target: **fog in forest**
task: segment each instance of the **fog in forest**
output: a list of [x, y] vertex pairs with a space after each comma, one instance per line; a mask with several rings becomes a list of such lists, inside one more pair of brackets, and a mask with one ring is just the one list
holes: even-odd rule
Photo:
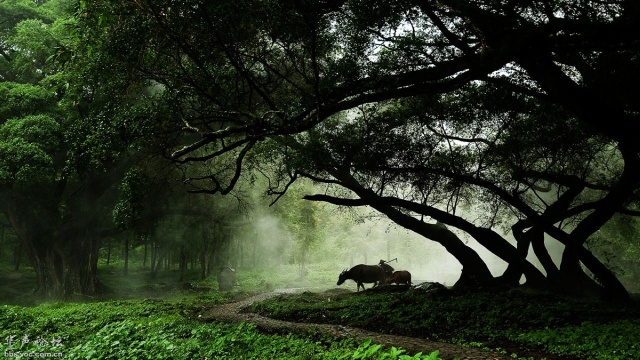
[[[387, 261], [396, 270], [407, 270], [411, 272], [414, 283], [426, 281], [452, 286], [460, 276], [462, 265], [438, 243], [401, 227], [370, 209], [342, 209], [323, 203], [322, 207], [329, 215], [332, 224], [323, 224], [329, 227], [317, 229], [320, 237], [310, 248], [306, 258], [306, 265], [315, 264], [322, 268], [333, 269], [337, 277], [340, 271], [358, 264], [377, 264], [381, 260]], [[267, 208], [259, 208], [251, 212], [248, 216], [249, 221], [233, 230], [233, 241], [241, 252], [242, 259], [233, 262], [240, 267], [271, 267], [289, 264], [301, 264], [299, 237], [287, 229], [287, 225]], [[449, 228], [469, 246], [477, 252], [486, 263], [494, 276], [502, 275], [508, 264], [464, 233], [454, 228]], [[547, 238], [545, 243], [554, 261], [559, 265], [563, 246], [557, 241]], [[544, 272], [531, 248], [528, 260]], [[510, 233], [504, 234], [495, 230], [515, 246], [516, 242]]]
[[[299, 287], [310, 286], [331, 288], [336, 286], [336, 280], [341, 271], [358, 264], [378, 264], [380, 260], [388, 261], [395, 270], [409, 270], [414, 284], [427, 281], [452, 286], [460, 278], [462, 266], [443, 246], [396, 224], [374, 210], [364, 207], [345, 208], [325, 203], [302, 200], [300, 191], [289, 193], [273, 206], [269, 206], [270, 201], [255, 190], [245, 200], [245, 209], [238, 211], [235, 200], [223, 197], [187, 198], [185, 208], [207, 208], [213, 204], [219, 208], [207, 216], [167, 215], [156, 222], [150, 233], [141, 232], [136, 228], [103, 240], [99, 255], [99, 276], [109, 286], [120, 286], [122, 276], [139, 288], [150, 282], [179, 283], [198, 281], [216, 288], [216, 274], [223, 268], [233, 268], [238, 274], [259, 273], [254, 282], [259, 286]], [[11, 275], [31, 280], [29, 260], [21, 249], [17, 238], [7, 226], [3, 232], [0, 262]], [[486, 263], [494, 276], [500, 276], [507, 267], [506, 263], [487, 250], [468, 235], [454, 228], [449, 227], [460, 239], [477, 252]], [[546, 244], [553, 259], [559, 264], [562, 248], [556, 240], [547, 239]], [[274, 279], [284, 273], [296, 281], [279, 282]], [[515, 240], [498, 229], [494, 229], [516, 246]], [[530, 253], [529, 260], [542, 270], [535, 256]], [[26, 292], [31, 285], [25, 281], [19, 285]], [[354, 287], [350, 280], [343, 287], [349, 289]], [[424, 218], [424, 222], [435, 223], [434, 219]], [[312, 285], [307, 281], [309, 277], [315, 279]], [[22, 274], [12, 273], [19, 268]], [[227, 220], [219, 220], [222, 213]], [[321, 276], [309, 272], [322, 272]]]

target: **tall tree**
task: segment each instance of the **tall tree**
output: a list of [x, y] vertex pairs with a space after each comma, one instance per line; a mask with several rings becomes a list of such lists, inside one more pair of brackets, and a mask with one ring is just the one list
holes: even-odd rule
[[[78, 50], [78, 33], [74, 32], [74, 20], [66, 10], [71, 3], [63, 0], [43, 1], [0, 1], [2, 21], [0, 72], [3, 79], [0, 90], [0, 209], [9, 221], [36, 273], [38, 281], [36, 292], [58, 297], [74, 294], [92, 294], [100, 291], [102, 287], [96, 276], [98, 253], [103, 229], [111, 226], [109, 213], [113, 200], [108, 193], [123, 177], [127, 169], [141, 157], [140, 152], [130, 147], [136, 128], [122, 126], [122, 121], [130, 121], [136, 117], [135, 104], [128, 103], [126, 114], [117, 117], [116, 107], [128, 94], [115, 97], [103, 90], [102, 95], [95, 93], [84, 64], [71, 62], [71, 58], [84, 58], [88, 52]], [[115, 105], [109, 113], [98, 106], [106, 103], [105, 98]]]
[[[258, 166], [251, 154], [257, 152], [274, 153], [274, 160], [284, 160], [281, 174], [293, 181], [301, 175], [342, 186], [352, 192], [342, 199], [318, 197], [314, 199], [375, 207], [395, 221], [440, 241], [461, 261], [467, 273], [488, 281], [490, 277], [481, 260], [459, 241], [414, 217], [417, 213], [463, 229], [492, 251], [518, 267], [515, 273], [524, 272], [530, 282], [541, 277], [522, 256], [528, 245], [516, 249], [480, 223], [464, 219], [452, 204], [471, 196], [500, 211], [511, 211], [530, 236], [544, 231], [566, 246], [561, 271], [570, 277], [585, 279], [579, 263], [586, 265], [614, 298], [629, 296], [614, 275], [584, 247], [586, 240], [616, 213], [626, 209], [638, 186], [637, 106], [633, 94], [624, 92], [638, 79], [635, 69], [640, 32], [635, 25], [640, 13], [634, 1], [441, 1], [437, 2], [352, 0], [325, 2], [310, 1], [174, 2], [142, 0], [101, 2], [84, 6], [81, 19], [111, 53], [110, 60], [127, 65], [135, 76], [164, 85], [163, 100], [174, 109], [158, 117], [186, 132], [169, 155], [179, 164], [218, 161], [209, 175], [189, 178], [195, 192], [228, 193], [237, 182], [243, 169]], [[617, 167], [601, 169], [600, 178], [590, 165], [611, 153], [623, 162]], [[435, 108], [419, 106], [405, 118], [387, 110], [406, 100], [403, 109], [411, 108], [411, 102], [433, 104]], [[345, 131], [351, 123], [368, 137], [344, 145]], [[384, 121], [369, 121], [373, 115], [395, 120], [396, 127], [384, 126]], [[342, 148], [346, 145], [366, 146], [366, 154]], [[412, 166], [401, 169], [388, 168], [389, 161]], [[559, 134], [576, 134], [578, 139], [557, 139]], [[553, 188], [555, 195], [542, 195], [541, 188]], [[471, 101], [482, 101], [484, 108], [474, 109]], [[385, 161], [377, 164], [374, 160], [381, 151]], [[426, 203], [424, 193], [437, 195]], [[403, 193], [404, 186], [410, 186], [413, 192]], [[431, 161], [422, 165], [413, 158]], [[571, 152], [573, 145], [585, 150]]]

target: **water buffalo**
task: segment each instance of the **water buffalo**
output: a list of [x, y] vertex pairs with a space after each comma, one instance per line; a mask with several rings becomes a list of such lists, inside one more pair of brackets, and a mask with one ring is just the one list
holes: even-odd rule
[[374, 287], [379, 282], [384, 281], [385, 275], [384, 269], [378, 265], [368, 265], [360, 264], [355, 266], [348, 270], [345, 269], [339, 276], [338, 280], [337, 285], [343, 284], [347, 279], [351, 279], [357, 283], [357, 292], [361, 286], [365, 290], [363, 283], [374, 283]]
[[403, 284], [411, 285], [411, 273], [405, 270], [400, 270], [402, 271], [396, 271], [385, 279], [385, 284], [390, 284], [395, 283], [396, 285]]

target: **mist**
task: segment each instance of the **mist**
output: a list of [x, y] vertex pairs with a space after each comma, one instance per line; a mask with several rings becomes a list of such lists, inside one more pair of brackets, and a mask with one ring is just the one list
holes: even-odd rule
[[[244, 255], [237, 265], [241, 266], [264, 267], [298, 264], [300, 268], [312, 264], [317, 267], [335, 272], [336, 276], [343, 270], [358, 264], [378, 264], [380, 260], [388, 261], [395, 270], [409, 270], [412, 274], [413, 283], [428, 282], [437, 282], [451, 287], [460, 277], [462, 266], [443, 246], [420, 235], [399, 226], [383, 216], [370, 209], [346, 209], [327, 204], [321, 204], [321, 223], [318, 231], [319, 239], [309, 247], [305, 260], [301, 259], [300, 233], [292, 233], [290, 224], [269, 207], [255, 207], [248, 216], [247, 226], [237, 228], [233, 235], [236, 242], [243, 244]], [[454, 228], [448, 227], [467, 245], [476, 251], [485, 262], [494, 276], [500, 276], [506, 269], [508, 264], [489, 251], [465, 233]], [[559, 265], [564, 246], [557, 241], [546, 236], [545, 243], [554, 262]], [[531, 249], [527, 259], [544, 273], [544, 270]], [[494, 229], [515, 247], [516, 242], [510, 232], [503, 233], [498, 229]]]

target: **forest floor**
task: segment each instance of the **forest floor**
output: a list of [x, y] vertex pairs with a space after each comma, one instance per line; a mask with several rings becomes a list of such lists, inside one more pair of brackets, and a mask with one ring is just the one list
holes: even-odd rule
[[[438, 349], [441, 359], [482, 360], [514, 359], [510, 356], [487, 350], [465, 347], [454, 344], [429, 340], [420, 338], [381, 333], [349, 326], [292, 321], [277, 320], [247, 311], [254, 302], [259, 302], [287, 292], [287, 290], [277, 290], [252, 296], [243, 300], [213, 307], [201, 315], [201, 320], [206, 321], [246, 322], [254, 323], [262, 331], [273, 333], [306, 333], [312, 336], [320, 334], [338, 338], [349, 338], [361, 341], [369, 339], [374, 343], [405, 349], [409, 353], [419, 353], [428, 354]], [[545, 359], [561, 359], [557, 357], [550, 357], [545, 354]], [[536, 360], [543, 357], [535, 356]]]
[[[634, 296], [632, 302], [626, 305], [603, 303], [595, 299], [567, 297], [556, 294], [540, 293], [524, 289], [489, 289], [474, 291], [446, 291], [427, 294], [423, 291], [382, 292], [369, 289], [360, 292], [342, 287], [328, 286], [335, 284], [330, 270], [311, 281], [303, 282], [284, 277], [266, 276], [259, 270], [239, 272], [238, 288], [228, 292], [216, 291], [216, 283], [206, 280], [191, 283], [177, 282], [177, 272], [162, 272], [158, 278], [150, 278], [145, 269], [130, 272], [128, 276], [122, 276], [119, 268], [102, 268], [101, 279], [115, 290], [103, 297], [68, 299], [79, 306], [84, 303], [103, 302], [107, 307], [111, 304], [137, 304], [142, 301], [159, 301], [153, 304], [171, 307], [176, 301], [181, 310], [180, 315], [191, 320], [207, 321], [200, 325], [225, 325], [233, 323], [253, 323], [262, 335], [298, 335], [333, 350], [331, 338], [363, 341], [404, 349], [407, 354], [430, 354], [437, 349], [442, 359], [512, 359], [543, 360], [605, 359], [609, 360], [640, 359], [640, 346], [636, 340], [640, 329], [640, 297]], [[39, 322], [46, 323], [57, 314], [48, 315], [48, 301], [34, 298], [31, 292], [36, 280], [31, 270], [5, 271], [0, 270], [0, 304], [19, 305], [25, 308], [15, 312], [28, 314], [30, 307], [45, 314]], [[85, 341], [79, 334], [72, 333], [80, 342]], [[197, 278], [199, 273], [193, 273], [189, 279]]]

